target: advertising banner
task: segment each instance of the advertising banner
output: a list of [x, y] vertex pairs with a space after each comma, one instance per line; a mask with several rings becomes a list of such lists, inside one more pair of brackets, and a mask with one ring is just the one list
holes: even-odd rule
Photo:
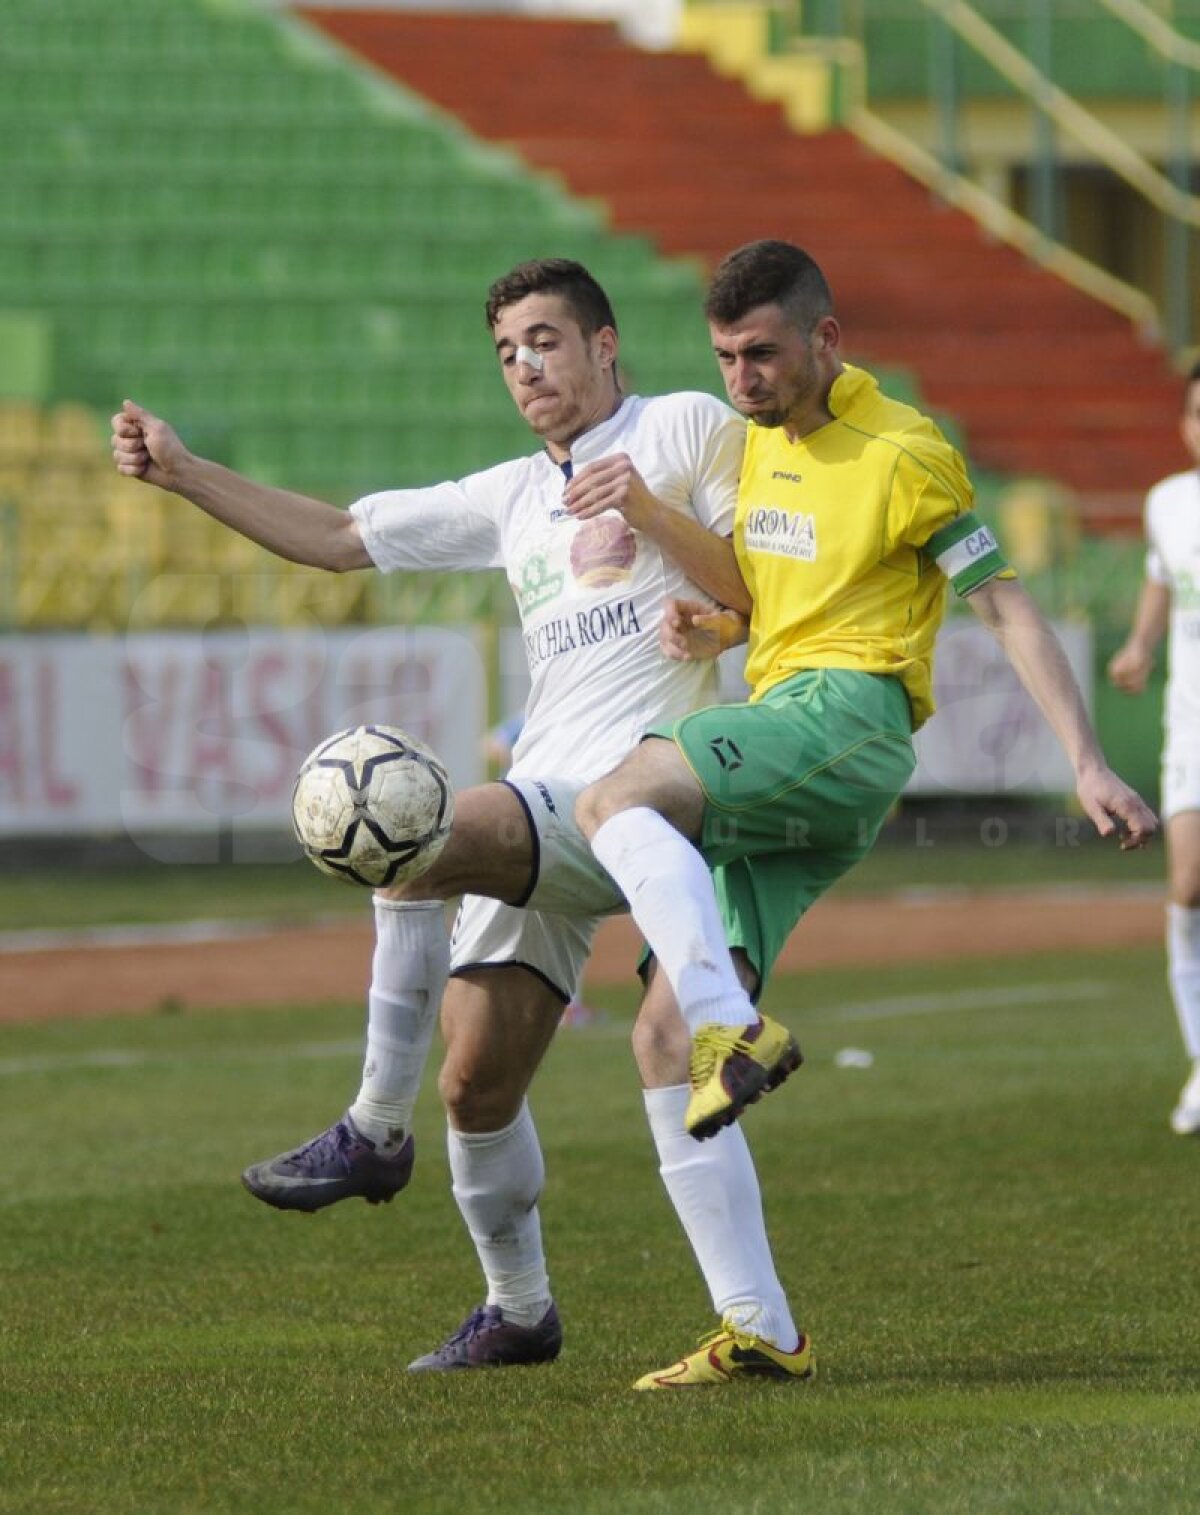
[[46, 635], [0, 638], [0, 835], [189, 832], [290, 829], [290, 795], [299, 763], [321, 739], [344, 727], [375, 721], [399, 726], [440, 753], [458, 787], [482, 778], [481, 739], [486, 717], [486, 671], [472, 630], [375, 628], [331, 631], [224, 630], [207, 633], [159, 633], [108, 638]]

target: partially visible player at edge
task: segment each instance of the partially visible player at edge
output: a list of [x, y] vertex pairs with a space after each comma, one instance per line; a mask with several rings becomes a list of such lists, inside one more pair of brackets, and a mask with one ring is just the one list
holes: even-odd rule
[[1184, 445], [1195, 466], [1159, 481], [1148, 493], [1145, 504], [1145, 527], [1148, 544], [1145, 579], [1128, 639], [1109, 662], [1108, 675], [1115, 687], [1133, 695], [1143, 692], [1154, 664], [1156, 649], [1169, 628], [1168, 678], [1164, 708], [1161, 797], [1168, 857], [1167, 950], [1169, 985], [1191, 1071], [1170, 1118], [1171, 1128], [1179, 1135], [1200, 1135], [1200, 576], [1196, 573], [1200, 557], [1200, 365], [1193, 365], [1185, 381], [1180, 429]]
[[[585, 790], [575, 812], [596, 856], [617, 882], [674, 992], [693, 1037], [688, 1128], [698, 1135], [718, 1127], [777, 1082], [789, 1056], [787, 1037], [757, 1017], [725, 945], [724, 919], [732, 917], [761, 980], [802, 912], [868, 850], [914, 767], [911, 735], [932, 712], [932, 649], [951, 583], [994, 634], [1070, 756], [1082, 807], [1103, 835], [1120, 832], [1123, 846], [1142, 846], [1157, 829], [1154, 814], [1106, 765], [1061, 645], [1006, 563], [990, 531], [972, 514], [972, 489], [961, 458], [927, 417], [882, 395], [871, 375], [842, 361], [832, 295], [820, 268], [801, 248], [764, 240], [730, 253], [714, 275], [706, 306], [712, 340], [731, 403], [751, 420], [739, 492], [734, 544], [754, 603], [748, 628], [751, 704], [713, 707], [660, 725], [610, 774]], [[688, 659], [710, 650], [714, 630], [740, 640], [748, 630], [743, 619], [687, 602], [672, 609], [664, 623], [674, 656]], [[705, 1346], [667, 1371], [678, 1376], [702, 1370]], [[750, 883], [731, 900], [726, 887], [739, 861]]]
[[[441, 1346], [410, 1365], [421, 1372], [549, 1361], [560, 1351], [561, 1327], [548, 1282], [537, 1203], [545, 1168], [525, 1093], [581, 972], [599, 914], [626, 907], [573, 823], [574, 800], [583, 783], [612, 767], [654, 721], [672, 718], [714, 697], [712, 669], [664, 659], [658, 642], [664, 595], [705, 591], [722, 604], [750, 606], [730, 542], [745, 423], [711, 395], [624, 398], [617, 377], [617, 326], [604, 291], [581, 265], [553, 259], [520, 266], [491, 286], [485, 312], [506, 386], [543, 450], [453, 483], [370, 495], [345, 512], [311, 498], [262, 486], [188, 452], [168, 424], [129, 401], [114, 419], [114, 455], [120, 471], [173, 491], [282, 557], [330, 569], [504, 569], [513, 587], [530, 656], [531, 694], [508, 781], [459, 792], [451, 839], [431, 874], [375, 896], [376, 933], [362, 1087], [346, 1114], [309, 1143], [246, 1170], [246, 1186], [271, 1205], [312, 1211], [350, 1196], [386, 1201], [408, 1184], [414, 1158], [409, 1125], [439, 999], [447, 1048], [441, 1074], [454, 1193], [487, 1280], [487, 1298]], [[689, 1038], [664, 978], [652, 975], [633, 1035], [662, 1176], [718, 1310], [746, 1329], [740, 1361], [709, 1376], [718, 1383], [741, 1371], [802, 1378], [812, 1371], [808, 1345], [796, 1330], [770, 1255], [754, 1163], [740, 1129], [701, 1149], [685, 1132]], [[448, 955], [439, 901], [466, 892]]]

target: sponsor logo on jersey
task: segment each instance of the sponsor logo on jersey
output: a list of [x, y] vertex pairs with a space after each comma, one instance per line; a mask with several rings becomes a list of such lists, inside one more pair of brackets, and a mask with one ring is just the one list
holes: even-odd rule
[[542, 781], [534, 779], [533, 783], [543, 802], [551, 814], [557, 814], [557, 809], [550, 791]]
[[531, 672], [548, 660], [609, 641], [640, 634], [642, 630], [633, 601], [626, 599], [577, 610], [570, 614], [551, 618], [524, 633], [523, 638], [529, 667]]
[[537, 553], [527, 558], [522, 566], [520, 582], [512, 584], [522, 615], [527, 614], [561, 594], [564, 581], [564, 573], [553, 571], [545, 554]]
[[1177, 611], [1194, 611], [1200, 608], [1200, 586], [1192, 572], [1185, 569], [1176, 573], [1171, 589], [1173, 608]]
[[774, 470], [771, 475], [772, 480], [780, 480], [797, 484], [802, 483], [802, 477], [800, 474], [784, 470]]
[[747, 511], [744, 523], [744, 541], [746, 549], [809, 561], [815, 561], [817, 554], [814, 516], [810, 513], [790, 511], [772, 506], [756, 506]]

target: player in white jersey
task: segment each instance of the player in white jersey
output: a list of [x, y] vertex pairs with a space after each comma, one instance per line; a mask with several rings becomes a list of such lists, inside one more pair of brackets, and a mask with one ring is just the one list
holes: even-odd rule
[[[562, 1342], [542, 1248], [537, 1203], [544, 1167], [525, 1092], [577, 983], [599, 915], [624, 906], [573, 825], [574, 796], [583, 783], [612, 767], [652, 724], [682, 714], [712, 696], [709, 669], [664, 658], [658, 640], [664, 600], [699, 589], [715, 602], [749, 608], [730, 540], [743, 442], [743, 422], [711, 395], [623, 398], [616, 375], [617, 330], [605, 293], [578, 264], [549, 260], [519, 267], [490, 290], [486, 316], [509, 392], [545, 449], [452, 483], [367, 496], [346, 513], [317, 500], [258, 485], [189, 452], [165, 423], [128, 401], [114, 420], [114, 454], [120, 471], [182, 494], [213, 516], [283, 557], [328, 568], [505, 569], [520, 609], [533, 689], [508, 781], [460, 792], [451, 839], [430, 875], [375, 897], [376, 935], [362, 1085], [347, 1113], [309, 1143], [246, 1170], [250, 1191], [274, 1206], [312, 1211], [351, 1196], [387, 1201], [408, 1183], [414, 1157], [409, 1121], [440, 1000], [447, 1048], [439, 1083], [447, 1110], [453, 1190], [488, 1280], [487, 1300], [444, 1345], [411, 1366], [434, 1370], [551, 1360]], [[799, 1339], [769, 1254], [754, 1166], [739, 1129], [701, 1149], [685, 1132], [687, 1034], [664, 979], [652, 975], [633, 1038], [663, 1177], [720, 1313], [749, 1319], [785, 1352]], [[439, 901], [465, 892], [448, 958]]]
[[1167, 958], [1171, 990], [1185, 1046], [1193, 1068], [1170, 1119], [1173, 1130], [1182, 1135], [1200, 1134], [1200, 366], [1198, 362], [1187, 375], [1181, 424], [1182, 439], [1195, 467], [1161, 480], [1146, 495], [1145, 519], [1148, 548], [1145, 579], [1129, 638], [1109, 663], [1109, 677], [1115, 686], [1134, 695], [1145, 689], [1157, 647], [1169, 628], [1168, 677], [1164, 710], [1161, 799], [1168, 853]]

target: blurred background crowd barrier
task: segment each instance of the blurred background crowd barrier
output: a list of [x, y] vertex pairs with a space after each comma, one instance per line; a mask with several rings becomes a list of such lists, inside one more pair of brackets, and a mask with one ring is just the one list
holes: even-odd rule
[[[1184, 368], [1195, 355], [1197, 176], [1193, 163], [1200, 0], [1151, 5], [1132, 0], [823, 0], [810, 4], [721, 3], [502, 7], [289, 6], [221, 0], [0, 0], [0, 834], [166, 827], [214, 815], [277, 826], [279, 778], [325, 730], [366, 706], [349, 648], [366, 646], [377, 711], [445, 749], [459, 783], [479, 775], [481, 735], [523, 692], [512, 596], [501, 575], [325, 575], [276, 561], [181, 502], [114, 475], [107, 451], [108, 417], [126, 394], [168, 417], [192, 447], [259, 478], [345, 504], [368, 490], [458, 476], [531, 447], [499, 379], [482, 313], [486, 286], [519, 259], [555, 254], [584, 260], [614, 296], [629, 388], [721, 390], [700, 310], [706, 272], [728, 248], [759, 234], [799, 240], [827, 267], [852, 357], [941, 420], [963, 450], [1010, 556], [1064, 632], [1114, 763], [1152, 796], [1157, 790], [1158, 694], [1120, 704], [1097, 675], [1127, 626], [1142, 570], [1140, 499], [1155, 479], [1188, 465], [1176, 434]], [[966, 746], [950, 710], [923, 756], [924, 792], [1056, 793], [1068, 786], [1034, 721], [953, 617], [942, 692], [949, 705], [988, 699], [987, 735]], [[146, 752], [169, 754], [174, 808], [145, 800]]]

